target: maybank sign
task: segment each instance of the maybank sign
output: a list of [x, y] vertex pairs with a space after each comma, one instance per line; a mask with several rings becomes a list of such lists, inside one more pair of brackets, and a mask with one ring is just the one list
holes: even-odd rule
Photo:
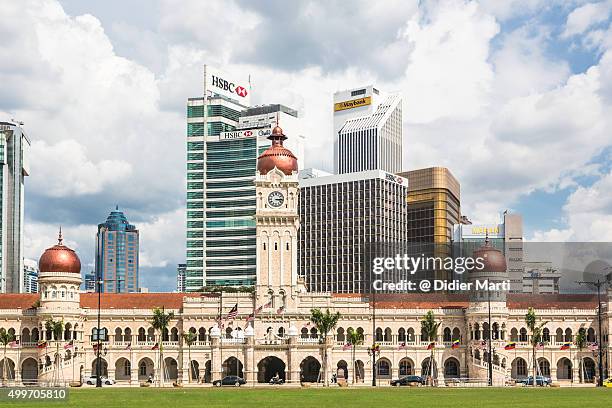
[[363, 106], [371, 105], [371, 96], [361, 98], [352, 100], [340, 102], [334, 104], [334, 111], [339, 111], [351, 109]]
[[205, 84], [205, 95], [210, 93], [224, 96], [232, 99], [242, 104], [249, 105], [250, 103], [250, 80], [238, 80], [223, 72], [206, 65], [204, 66]]
[[464, 232], [463, 236], [469, 235], [474, 236], [487, 236], [487, 235], [491, 238], [496, 238], [504, 236], [504, 232], [503, 225], [466, 225], [465, 227], [468, 232], [467, 234]]
[[266, 128], [264, 129], [255, 129], [241, 130], [235, 131], [221, 132], [219, 138], [221, 140], [240, 139], [254, 137], [266, 137], [270, 135], [272, 131], [271, 128]]

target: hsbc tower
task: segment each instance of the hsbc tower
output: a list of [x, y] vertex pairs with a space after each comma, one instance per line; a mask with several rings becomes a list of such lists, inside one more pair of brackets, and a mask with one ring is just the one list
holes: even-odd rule
[[185, 291], [195, 291], [204, 286], [247, 286], [255, 284], [256, 272], [256, 240], [254, 219], [255, 209], [255, 190], [254, 183], [257, 157], [271, 144], [267, 137], [278, 122], [291, 137], [292, 145], [288, 147], [298, 156], [298, 163], [303, 163], [303, 136], [297, 111], [279, 104], [250, 107], [251, 87], [248, 80], [238, 80], [223, 72], [204, 66], [204, 97], [190, 98], [187, 104], [187, 198], [186, 202], [187, 224], [185, 286]]

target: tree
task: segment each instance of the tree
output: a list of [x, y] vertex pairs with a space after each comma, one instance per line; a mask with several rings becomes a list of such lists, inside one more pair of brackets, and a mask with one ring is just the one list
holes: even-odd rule
[[353, 371], [352, 376], [352, 383], [355, 384], [356, 374], [356, 346], [362, 344], [363, 344], [364, 339], [362, 334], [356, 331], [352, 328], [347, 329], [347, 344], [351, 345], [352, 370]]
[[163, 353], [163, 333], [167, 328], [170, 322], [174, 317], [174, 312], [165, 313], [165, 308], [153, 308], [153, 316], [151, 320], [151, 325], [158, 334], [159, 332], [158, 339], [159, 353], [158, 368], [159, 372], [158, 377], [160, 382], [159, 383], [160, 387], [163, 383], [163, 377], [165, 372], [164, 368]]
[[323, 344], [323, 373], [325, 380], [325, 386], [329, 386], [327, 374], [327, 337], [330, 331], [332, 331], [336, 326], [341, 316], [339, 312], [332, 314], [328, 308], [324, 314], [319, 308], [311, 309], [311, 315], [310, 320], [316, 327], [319, 333], [321, 343]]
[[0, 343], [3, 347], [3, 355], [2, 378], [2, 383], [3, 387], [6, 383], [6, 381], [8, 374], [8, 366], [6, 356], [6, 351], [8, 344], [15, 340], [15, 336], [8, 332], [4, 328], [0, 328]]
[[[55, 341], [56, 351], [54, 359], [54, 364], [52, 380], [52, 385], [56, 385], [59, 380], [59, 364], [60, 354], [59, 350], [60, 344], [59, 340], [61, 340], [64, 329], [64, 325], [63, 320], [55, 320], [52, 318], [48, 318], [45, 323], [45, 328], [47, 331], [52, 333], [52, 337]], [[100, 361], [97, 362], [100, 364]]]
[[537, 370], [536, 349], [539, 343], [542, 342], [542, 330], [544, 326], [549, 322], [545, 321], [538, 324], [538, 317], [537, 317], [534, 309], [530, 307], [525, 317], [525, 321], [531, 333], [531, 338], [530, 343], [532, 347], [532, 357], [533, 379], [533, 385], [537, 387]]
[[579, 359], [579, 370], [580, 376], [579, 374], [580, 383], [584, 382], [583, 381], [585, 372], [584, 368], [584, 364], [583, 360], [582, 351], [586, 346], [587, 342], [586, 330], [584, 327], [580, 327], [576, 336], [575, 343], [579, 351], [578, 355]]
[[191, 348], [192, 344], [196, 341], [197, 337], [196, 333], [189, 331], [182, 333], [182, 337], [185, 344], [187, 344], [188, 348], [189, 370], [189, 381], [191, 384], [192, 378], [192, 371], [193, 369], [191, 357]]
[[[423, 318], [421, 322], [421, 330], [426, 336], [428, 341], [435, 343], [437, 339], [438, 335], [438, 330], [441, 322], [436, 322], [434, 313], [430, 309]], [[430, 362], [429, 360], [430, 365], [429, 374], [432, 380], [433, 385], [433, 372], [434, 353], [435, 347], [431, 347]]]

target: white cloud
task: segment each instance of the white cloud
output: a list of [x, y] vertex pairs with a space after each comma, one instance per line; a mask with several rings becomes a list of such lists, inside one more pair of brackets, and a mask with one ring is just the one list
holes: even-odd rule
[[585, 4], [580, 6], [575, 9], [568, 15], [564, 32], [562, 33], [562, 37], [567, 38], [578, 35], [583, 33], [592, 27], [609, 19], [612, 8], [612, 1], [608, 0], [598, 2]]

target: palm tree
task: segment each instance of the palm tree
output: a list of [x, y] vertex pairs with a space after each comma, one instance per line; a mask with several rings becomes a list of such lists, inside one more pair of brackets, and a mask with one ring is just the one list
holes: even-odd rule
[[363, 344], [364, 338], [363, 334], [356, 331], [352, 328], [347, 329], [347, 337], [346, 335], [347, 344], [351, 345], [352, 370], [352, 383], [355, 384], [356, 374], [356, 346], [362, 344]]
[[153, 316], [150, 322], [155, 331], [159, 333], [158, 339], [159, 353], [158, 367], [159, 372], [158, 377], [160, 382], [159, 383], [160, 387], [163, 383], [163, 379], [164, 373], [163, 367], [164, 363], [163, 358], [163, 333], [167, 328], [170, 322], [174, 317], [174, 312], [165, 313], [165, 308], [153, 308]]
[[542, 343], [542, 330], [544, 326], [549, 322], [545, 321], [538, 324], [538, 317], [537, 317], [534, 309], [530, 307], [525, 317], [525, 321], [531, 333], [531, 339], [530, 343], [532, 347], [532, 357], [533, 379], [533, 385], [537, 387], [537, 379], [536, 381], [537, 373], [536, 348], [541, 341]]
[[191, 357], [191, 348], [192, 344], [196, 341], [197, 337], [197, 336], [194, 332], [188, 331], [182, 333], [182, 337], [185, 344], [187, 344], [188, 348], [189, 370], [189, 383], [191, 383], [192, 379], [192, 369], [193, 369]]
[[580, 383], [582, 383], [584, 378], [584, 373], [583, 360], [582, 351], [586, 346], [587, 343], [586, 330], [584, 327], [580, 327], [576, 336], [575, 343], [579, 351], [578, 355], [579, 359], [579, 370], [580, 376], [579, 374]]
[[8, 344], [15, 340], [15, 336], [8, 332], [4, 328], [0, 328], [0, 343], [3, 347], [3, 351], [2, 382], [3, 387], [6, 383], [6, 379], [8, 375], [8, 366], [6, 356], [6, 351]]
[[[60, 344], [64, 330], [64, 325], [63, 320], [55, 320], [52, 318], [48, 318], [45, 323], [45, 328], [47, 331], [52, 333], [52, 339], [55, 340], [56, 352], [54, 358], [54, 364], [52, 380], [52, 384], [56, 386], [56, 381], [59, 381], [59, 362], [60, 354], [59, 350]], [[100, 360], [96, 363], [100, 364]]]
[[310, 320], [316, 327], [319, 333], [320, 339], [323, 345], [323, 373], [325, 380], [325, 386], [329, 386], [327, 374], [327, 337], [330, 331], [331, 331], [336, 327], [337, 323], [341, 316], [339, 312], [333, 314], [327, 309], [325, 313], [318, 308], [311, 309], [311, 315]]
[[[436, 322], [434, 313], [430, 309], [423, 318], [421, 322], [421, 329], [423, 334], [427, 337], [428, 341], [435, 343], [437, 339], [438, 335], [438, 330], [441, 322]], [[434, 355], [435, 347], [432, 347], [430, 357], [430, 367], [429, 374], [431, 378], [433, 385], [433, 369]]]

